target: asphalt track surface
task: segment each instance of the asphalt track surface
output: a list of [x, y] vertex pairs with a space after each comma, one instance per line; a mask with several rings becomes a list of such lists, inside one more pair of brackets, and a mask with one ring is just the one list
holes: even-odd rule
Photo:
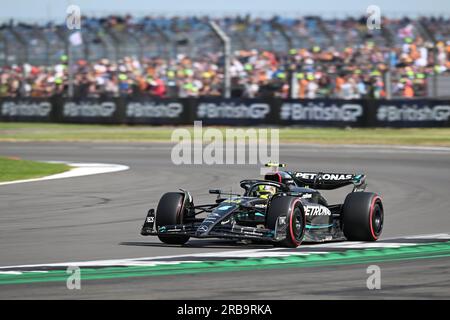
[[[237, 245], [228, 241], [192, 240], [185, 247], [169, 246], [160, 243], [157, 238], [140, 236], [139, 231], [148, 208], [155, 206], [163, 193], [181, 188], [190, 190], [196, 203], [210, 202], [214, 196], [206, 194], [208, 189], [217, 188], [239, 190], [238, 181], [244, 178], [258, 178], [259, 166], [230, 165], [226, 166], [188, 165], [174, 166], [170, 158], [171, 145], [162, 144], [38, 143], [0, 143], [0, 154], [35, 160], [51, 160], [121, 164], [129, 166], [130, 170], [116, 173], [57, 180], [0, 186], [0, 266], [56, 263], [61, 262], [165, 256], [265, 248], [257, 245]], [[0, 286], [0, 298], [129, 299], [267, 299], [404, 298], [450, 298], [450, 257], [380, 263], [382, 274], [382, 290], [370, 290], [366, 288], [366, 265], [350, 265], [310, 268], [290, 268], [279, 270], [242, 271], [204, 274], [130, 278], [86, 281], [80, 290], [68, 290], [63, 283], [44, 283], [5, 285]], [[283, 145], [280, 150], [280, 159], [292, 169], [319, 171], [365, 172], [368, 176], [368, 190], [382, 194], [386, 213], [383, 238], [423, 234], [446, 233], [450, 232], [450, 151], [435, 149], [426, 150], [405, 148]], [[348, 189], [325, 193], [331, 201], [340, 202]]]

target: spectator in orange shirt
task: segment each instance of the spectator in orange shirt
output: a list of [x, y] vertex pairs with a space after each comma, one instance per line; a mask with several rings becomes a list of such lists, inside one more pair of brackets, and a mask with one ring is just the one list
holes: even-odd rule
[[403, 97], [408, 98], [413, 98], [414, 96], [414, 90], [412, 84], [410, 80], [408, 80], [405, 84], [405, 86], [403, 92]]

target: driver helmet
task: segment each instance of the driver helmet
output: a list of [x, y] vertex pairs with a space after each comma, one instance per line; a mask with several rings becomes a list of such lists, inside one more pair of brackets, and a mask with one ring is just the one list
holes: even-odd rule
[[256, 196], [263, 199], [268, 199], [268, 198], [276, 193], [276, 189], [274, 186], [266, 185], [259, 185], [257, 188], [256, 192]]

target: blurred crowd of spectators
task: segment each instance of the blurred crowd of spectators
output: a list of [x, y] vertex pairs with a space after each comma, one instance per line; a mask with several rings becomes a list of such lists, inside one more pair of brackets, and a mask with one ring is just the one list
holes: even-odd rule
[[[267, 96], [307, 98], [312, 99], [326, 97], [349, 99], [364, 98], [382, 98], [386, 96], [385, 74], [389, 72], [391, 76], [391, 90], [393, 96], [409, 98], [426, 95], [427, 79], [434, 74], [450, 73], [450, 40], [441, 35], [436, 43], [426, 41], [421, 37], [413, 34], [413, 28], [405, 27], [397, 31], [397, 37], [402, 41], [393, 46], [382, 46], [370, 39], [343, 47], [313, 45], [309, 47], [279, 51], [258, 49], [234, 51], [231, 62], [232, 97], [253, 97]], [[90, 62], [82, 59], [74, 61], [72, 71], [68, 72], [68, 56], [62, 55], [58, 64], [47, 66], [25, 64], [4, 66], [0, 67], [0, 97], [47, 97], [57, 94], [67, 94], [69, 77], [74, 81], [74, 95], [84, 97], [144, 95], [158, 97], [183, 97], [220, 96], [223, 92], [224, 68], [223, 57], [220, 52], [207, 52], [193, 57], [180, 53], [174, 58], [164, 56], [140, 59], [130, 56], [114, 61], [105, 58]], [[348, 29], [347, 36], [353, 31]]]

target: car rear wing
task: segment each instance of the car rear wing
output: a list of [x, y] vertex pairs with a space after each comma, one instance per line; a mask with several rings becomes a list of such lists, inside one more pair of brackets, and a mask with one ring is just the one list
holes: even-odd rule
[[331, 190], [339, 188], [350, 185], [354, 185], [353, 191], [363, 191], [366, 186], [366, 176], [362, 174], [334, 173], [314, 172], [290, 172], [291, 176], [295, 181], [297, 185], [314, 189], [321, 190]]

